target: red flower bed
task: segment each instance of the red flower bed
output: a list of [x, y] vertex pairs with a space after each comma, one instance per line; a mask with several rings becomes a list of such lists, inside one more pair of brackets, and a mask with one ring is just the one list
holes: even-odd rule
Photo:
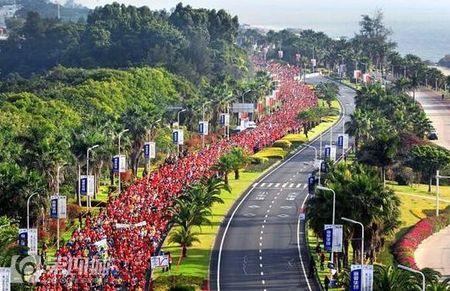
[[[87, 219], [85, 228], [74, 232], [71, 240], [57, 252], [61, 260], [83, 257], [91, 261], [106, 260], [112, 264], [105, 273], [82, 272], [78, 269], [62, 265], [53, 270], [44, 272], [40, 278], [40, 290], [61, 290], [65, 289], [88, 290], [101, 285], [104, 290], [114, 290], [120, 285], [132, 291], [143, 287], [145, 282], [145, 274], [149, 264], [149, 259], [157, 248], [162, 243], [171, 217], [167, 210], [181, 193], [184, 187], [204, 177], [209, 177], [215, 173], [210, 169], [221, 156], [234, 146], [239, 146], [250, 152], [268, 146], [288, 133], [299, 131], [300, 125], [296, 117], [298, 113], [311, 107], [317, 105], [317, 98], [309, 88], [300, 84], [294, 78], [300, 74], [299, 68], [270, 63], [265, 69], [276, 76], [280, 85], [280, 94], [279, 99], [282, 103], [281, 108], [272, 114], [261, 119], [256, 129], [245, 131], [233, 136], [230, 141], [222, 140], [213, 143], [209, 148], [191, 154], [173, 163], [166, 164], [150, 174], [150, 177], [139, 180], [117, 198], [109, 203], [97, 218]], [[118, 223], [124, 225], [131, 225], [131, 227], [117, 227]]]
[[448, 214], [444, 214], [438, 217], [434, 216], [425, 218], [421, 220], [416, 224], [395, 244], [394, 249], [394, 254], [396, 259], [400, 264], [408, 266], [412, 268], [417, 268], [417, 266], [414, 258], [414, 254], [419, 245], [427, 238], [439, 231], [450, 224], [450, 217]]

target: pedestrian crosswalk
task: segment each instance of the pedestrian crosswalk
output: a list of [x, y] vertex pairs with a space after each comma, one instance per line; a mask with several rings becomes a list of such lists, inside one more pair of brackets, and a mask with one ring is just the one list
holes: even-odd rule
[[307, 188], [307, 184], [305, 183], [294, 183], [288, 182], [278, 183], [271, 182], [267, 182], [263, 183], [257, 184], [258, 188], [263, 188], [268, 189], [273, 188], [277, 188], [296, 189], [305, 189]]

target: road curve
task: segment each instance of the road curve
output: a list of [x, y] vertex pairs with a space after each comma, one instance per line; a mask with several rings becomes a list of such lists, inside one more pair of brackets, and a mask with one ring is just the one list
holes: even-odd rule
[[[253, 184], [235, 204], [223, 222], [215, 242], [210, 263], [210, 289], [219, 291], [232, 290], [320, 290], [316, 281], [307, 278], [309, 262], [306, 246], [303, 221], [299, 221], [299, 214], [302, 207], [308, 198], [307, 189], [307, 179], [313, 169], [311, 163], [314, 159], [314, 149], [305, 148], [298, 151], [288, 159]], [[347, 114], [353, 112], [354, 102], [354, 91], [344, 86], [340, 86], [340, 100], [344, 107]], [[346, 117], [333, 127], [333, 139], [335, 143], [338, 134], [342, 133], [343, 125], [348, 118]], [[325, 80], [321, 77], [317, 77], [307, 80], [313, 84]], [[323, 137], [323, 145], [327, 144], [331, 133], [327, 132]], [[319, 139], [310, 142], [312, 146], [319, 148]]]

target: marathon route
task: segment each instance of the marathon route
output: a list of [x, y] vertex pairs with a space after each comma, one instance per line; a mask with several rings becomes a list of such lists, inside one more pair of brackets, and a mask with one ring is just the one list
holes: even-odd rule
[[[301, 148], [288, 159], [253, 184], [235, 204], [223, 222], [215, 242], [211, 258], [210, 269], [210, 288], [217, 291], [236, 290], [320, 290], [316, 281], [308, 278], [309, 261], [304, 232], [304, 222], [299, 219], [299, 215], [308, 197], [307, 180], [313, 170], [314, 150], [310, 148]], [[347, 114], [352, 114], [353, 108], [355, 91], [344, 86], [340, 86], [340, 94], [339, 99]], [[333, 126], [333, 142], [336, 143], [338, 134], [342, 134], [342, 127], [349, 117], [345, 117]], [[308, 83], [315, 83], [325, 81], [323, 77], [308, 78]], [[323, 147], [329, 143], [330, 131], [323, 134]], [[318, 138], [309, 144], [319, 149], [320, 143]], [[337, 155], [342, 154], [342, 150], [338, 149]]]

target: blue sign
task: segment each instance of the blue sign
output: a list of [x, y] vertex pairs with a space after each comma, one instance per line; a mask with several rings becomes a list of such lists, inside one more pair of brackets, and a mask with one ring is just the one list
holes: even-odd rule
[[222, 114], [220, 116], [220, 125], [224, 126], [225, 124], [225, 116], [226, 115]]
[[27, 255], [28, 253], [28, 234], [26, 230], [25, 231], [19, 232], [19, 236], [18, 241], [19, 239], [20, 253], [23, 255]]
[[144, 155], [145, 159], [149, 159], [150, 157], [150, 144], [148, 143], [147, 142], [144, 146]]
[[324, 249], [329, 252], [333, 251], [332, 250], [333, 242], [333, 228], [328, 228], [324, 230]]
[[325, 150], [324, 154], [325, 158], [326, 159], [330, 159], [331, 155], [331, 147], [326, 147]]
[[350, 291], [360, 291], [361, 289], [362, 275], [362, 271], [359, 267], [359, 269], [355, 269], [351, 271], [350, 276]]
[[308, 193], [312, 195], [313, 194], [314, 194], [316, 182], [316, 180], [315, 176], [310, 176], [308, 179]]
[[199, 129], [199, 134], [204, 134], [204, 124], [205, 123], [201, 122], [199, 124], [199, 128], [198, 131]]
[[344, 143], [344, 137], [345, 136], [342, 135], [338, 136], [338, 138], [337, 143], [339, 147], [343, 147]]
[[115, 156], [115, 158], [114, 156], [112, 160], [113, 168], [113, 172], [118, 173], [120, 170], [120, 158], [119, 156]]
[[173, 142], [174, 144], [178, 144], [179, 137], [179, 133], [178, 131], [174, 131], [173, 134]]
[[51, 218], [56, 218], [54, 219], [58, 218], [58, 198], [53, 198], [52, 200], [51, 198], [50, 213]]
[[87, 188], [88, 178], [86, 177], [80, 179], [80, 194], [83, 195], [87, 195]]

